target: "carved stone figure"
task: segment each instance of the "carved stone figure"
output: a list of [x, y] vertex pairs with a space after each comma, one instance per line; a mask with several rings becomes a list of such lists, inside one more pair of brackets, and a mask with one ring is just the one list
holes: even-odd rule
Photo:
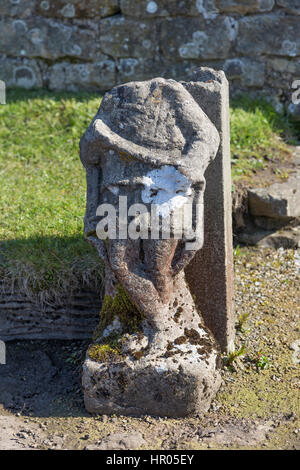
[[[220, 385], [220, 361], [219, 348], [210, 332], [206, 327], [186, 282], [184, 269], [203, 245], [204, 222], [203, 215], [205, 183], [204, 172], [217, 153], [220, 141], [219, 132], [182, 83], [158, 78], [144, 82], [134, 82], [116, 87], [104, 96], [99, 111], [81, 140], [81, 159], [87, 173], [87, 206], [85, 220], [85, 237], [97, 250], [105, 265], [105, 291], [99, 324], [88, 352], [83, 371], [83, 383], [86, 408], [93, 413], [148, 414], [160, 416], [184, 416], [207, 408]], [[106, 238], [101, 236], [105, 224], [112, 227]], [[189, 206], [190, 226], [180, 225], [185, 219]], [[115, 209], [106, 220], [102, 218], [111, 206]]]

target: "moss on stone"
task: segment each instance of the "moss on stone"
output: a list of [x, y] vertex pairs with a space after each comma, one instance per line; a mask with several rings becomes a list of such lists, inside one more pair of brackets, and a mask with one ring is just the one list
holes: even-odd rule
[[89, 357], [94, 361], [99, 362], [113, 361], [119, 358], [121, 354], [120, 349], [118, 348], [113, 348], [108, 344], [94, 344], [89, 348], [88, 353]]
[[137, 307], [132, 301], [124, 288], [120, 283], [116, 288], [117, 294], [113, 297], [106, 295], [104, 297], [102, 307], [100, 314], [100, 322], [94, 333], [94, 341], [103, 335], [102, 334], [106, 327], [111, 324], [116, 316], [117, 316], [122, 326], [122, 332], [131, 334], [140, 330], [140, 326], [143, 319], [143, 315]]

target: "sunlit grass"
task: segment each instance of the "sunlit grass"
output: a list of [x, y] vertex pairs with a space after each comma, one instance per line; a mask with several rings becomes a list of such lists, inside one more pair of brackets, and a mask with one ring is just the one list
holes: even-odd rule
[[248, 97], [243, 97], [232, 101], [230, 114], [231, 118], [231, 149], [232, 175], [234, 180], [264, 168], [268, 162], [284, 158], [289, 152], [287, 141], [292, 143], [295, 131], [285, 116], [278, 114], [271, 105], [264, 101], [260, 100], [252, 100]]
[[36, 92], [13, 91], [8, 93], [7, 106], [0, 106], [0, 180], [1, 184], [0, 211], [1, 266], [3, 276], [18, 279], [21, 275], [27, 279], [29, 288], [39, 291], [60, 288], [64, 277], [80, 275], [84, 277], [91, 267], [100, 264], [96, 255], [83, 238], [83, 219], [85, 207], [85, 172], [79, 159], [79, 140], [98, 108], [101, 98], [92, 94], [54, 94], [42, 91]]

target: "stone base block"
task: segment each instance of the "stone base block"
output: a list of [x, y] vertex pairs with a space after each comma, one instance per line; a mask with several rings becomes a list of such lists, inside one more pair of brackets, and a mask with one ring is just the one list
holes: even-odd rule
[[83, 368], [83, 384], [85, 404], [86, 408], [90, 413], [127, 415], [138, 416], [145, 415], [175, 417], [183, 417], [207, 411], [213, 398], [218, 390], [221, 382], [219, 369], [220, 365], [220, 356], [208, 332], [193, 322], [189, 325], [172, 325], [173, 332], [170, 328], [172, 319], [165, 321], [164, 331], [154, 332], [144, 323], [142, 333], [121, 336], [118, 341], [122, 349], [115, 350], [106, 345], [95, 343], [89, 349]]

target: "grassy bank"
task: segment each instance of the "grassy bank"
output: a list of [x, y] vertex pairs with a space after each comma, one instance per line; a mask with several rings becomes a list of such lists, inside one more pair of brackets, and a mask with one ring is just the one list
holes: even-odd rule
[[[85, 207], [85, 173], [78, 157], [78, 141], [99, 107], [100, 97], [95, 94], [52, 93], [45, 91], [28, 91], [14, 90], [8, 92], [7, 105], [0, 107], [0, 179], [1, 185], [0, 208], [1, 212], [0, 227], [0, 278], [4, 279], [32, 295], [37, 295], [42, 299], [68, 294], [84, 282], [98, 284], [102, 274], [99, 258], [83, 239], [83, 218]], [[251, 174], [279, 156], [288, 154], [289, 150], [283, 138], [291, 139], [292, 129], [288, 122], [274, 111], [270, 105], [243, 98], [232, 103], [231, 114], [231, 129], [233, 172], [234, 181]]]
[[285, 115], [277, 113], [271, 105], [265, 101], [259, 100], [251, 100], [249, 97], [245, 96], [231, 102], [230, 116], [231, 134], [231, 152], [232, 174], [233, 182], [237, 181], [241, 178], [246, 177], [251, 178], [252, 174], [271, 166], [273, 162], [283, 161], [289, 157], [290, 151], [287, 144], [297, 144], [297, 132], [295, 128]]
[[8, 93], [8, 104], [0, 107], [0, 167], [1, 189], [0, 209], [2, 214], [0, 223], [1, 255], [1, 277], [14, 282], [24, 291], [39, 295], [44, 299], [59, 295], [67, 294], [85, 281], [90, 284], [99, 280], [101, 269], [98, 258], [84, 240], [82, 235], [85, 204], [85, 173], [78, 157], [78, 141], [98, 108], [100, 100], [98, 96], [89, 94], [52, 94], [44, 91], [35, 92], [13, 91]]

